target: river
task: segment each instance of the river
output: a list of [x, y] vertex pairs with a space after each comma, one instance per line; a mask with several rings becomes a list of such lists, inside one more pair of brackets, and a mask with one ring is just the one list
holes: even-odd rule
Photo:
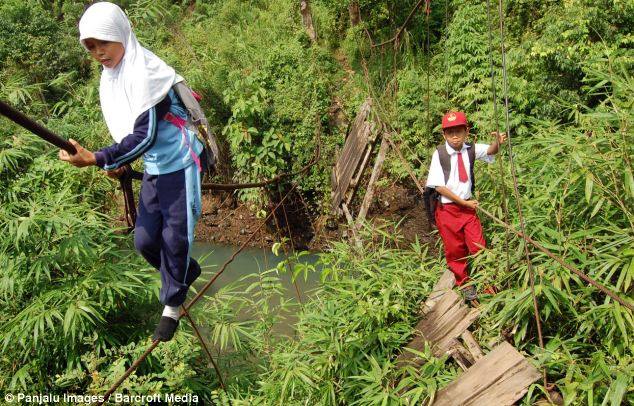
[[[265, 249], [248, 247], [243, 250], [227, 267], [205, 294], [207, 296], [215, 295], [220, 289], [238, 281], [242, 278], [253, 273], [262, 272], [274, 268], [285, 259], [283, 251], [279, 250], [279, 255], [274, 255], [270, 248]], [[201, 275], [194, 284], [194, 288], [199, 291], [219, 270], [222, 265], [239, 248], [235, 246], [220, 245], [206, 242], [194, 242], [192, 256], [198, 260], [203, 269]], [[296, 281], [297, 290], [293, 284], [291, 273], [287, 271], [279, 273], [281, 283], [284, 289], [283, 299], [297, 301], [297, 291], [298, 289], [303, 301], [312, 290], [320, 285], [320, 277], [318, 272], [309, 273], [305, 281], [303, 275], [298, 276]], [[292, 326], [296, 320], [295, 312], [285, 314], [284, 325], [276, 325], [274, 331], [279, 333], [292, 335], [293, 330]], [[301, 263], [315, 264], [318, 258], [317, 254], [308, 254], [300, 258]], [[270, 304], [277, 304], [280, 297]]]

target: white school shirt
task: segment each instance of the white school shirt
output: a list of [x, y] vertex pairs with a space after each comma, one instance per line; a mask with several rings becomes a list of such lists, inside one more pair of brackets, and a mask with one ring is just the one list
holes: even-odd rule
[[[471, 196], [471, 185], [470, 162], [467, 149], [471, 147], [464, 143], [461, 150], [456, 152], [446, 141], [445, 146], [450, 158], [451, 169], [447, 183], [445, 184], [444, 174], [440, 162], [439, 155], [437, 149], [433, 153], [426, 184], [427, 187], [445, 186], [461, 198], [467, 201]], [[494, 162], [494, 155], [487, 155], [489, 144], [475, 144], [475, 158], [489, 163]], [[457, 161], [457, 153], [462, 152], [462, 157], [468, 178], [468, 182], [460, 182]], [[453, 203], [450, 199], [441, 195], [441, 203]]]

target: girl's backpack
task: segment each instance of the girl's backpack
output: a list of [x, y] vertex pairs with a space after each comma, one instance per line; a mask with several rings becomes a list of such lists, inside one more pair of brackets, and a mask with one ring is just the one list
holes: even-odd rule
[[183, 80], [174, 85], [173, 88], [180, 100], [188, 111], [189, 115], [187, 126], [196, 133], [199, 140], [203, 143], [206, 156], [206, 169], [208, 174], [211, 174], [219, 157], [219, 150], [217, 141], [209, 129], [209, 124], [201, 107], [198, 101], [200, 97], [189, 88]]

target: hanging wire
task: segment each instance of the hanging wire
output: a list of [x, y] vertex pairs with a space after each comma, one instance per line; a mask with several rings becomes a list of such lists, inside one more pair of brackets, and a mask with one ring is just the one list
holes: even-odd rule
[[427, 113], [427, 120], [428, 134], [431, 135], [432, 133], [432, 128], [430, 112], [430, 97], [431, 93], [430, 86], [430, 61], [431, 57], [430, 46], [430, 27], [429, 22], [431, 10], [431, 0], [425, 0], [425, 7], [426, 37], [426, 68], [427, 72], [426, 79], [427, 94], [426, 98], [427, 106], [426, 105]]
[[[274, 215], [274, 219], [276, 227], [278, 238], [282, 246], [285, 258], [285, 263], [295, 289], [296, 296], [300, 305], [303, 305], [302, 297], [301, 292], [298, 285], [296, 280], [293, 276], [292, 267], [290, 263], [290, 259], [289, 252], [286, 246], [287, 245], [283, 243], [283, 239], [281, 229], [277, 215]], [[295, 247], [294, 245], [292, 232], [289, 223], [289, 221], [284, 203], [281, 207], [282, 207], [288, 235], [289, 240], [291, 247], [291, 253], [295, 253]], [[282, 199], [281, 189], [278, 186], [278, 194], [280, 199]]]
[[449, 36], [448, 32], [449, 18], [448, 4], [448, 0], [445, 0], [445, 44], [444, 49], [445, 71], [445, 88], [446, 86], [445, 92], [446, 92], [445, 96], [448, 104], [449, 104], [449, 79], [446, 78], [449, 77], [449, 64], [447, 44]]
[[217, 375], [221, 388], [226, 391], [226, 387], [224, 382], [220, 371], [218, 366], [214, 360], [212, 355], [199, 330], [196, 324], [185, 307], [181, 305], [181, 310], [190, 323], [200, 343], [208, 357]]
[[[521, 233], [526, 236], [526, 228], [522, 210], [521, 199], [519, 192], [516, 172], [513, 158], [512, 141], [509, 113], [508, 88], [508, 78], [506, 64], [506, 56], [504, 34], [504, 14], [502, 0], [498, 0], [498, 9], [500, 33], [503, 79], [503, 86], [505, 113], [505, 124], [508, 140], [509, 158], [513, 183], [513, 188], [517, 207]], [[524, 248], [528, 271], [535, 318], [540, 348], [544, 351], [544, 343], [539, 308], [535, 291], [535, 275], [527, 244], [524, 244]], [[549, 390], [547, 378], [547, 371], [544, 363], [542, 371], [543, 375], [543, 382], [545, 390]]]
[[[487, 0], [488, 37], [489, 47], [489, 56], [491, 71], [491, 88], [493, 100], [494, 120], [496, 133], [499, 134], [500, 130], [498, 111], [498, 107], [495, 76], [495, 70], [493, 56], [493, 32], [490, 0]], [[505, 180], [506, 176], [504, 169], [502, 156], [498, 161], [498, 166], [500, 174], [500, 178], [499, 182], [502, 195], [502, 203], [505, 223], [509, 223], [509, 216], [507, 198], [508, 200]], [[506, 269], [508, 275], [510, 271], [509, 232], [507, 229], [505, 233], [504, 243], [506, 258]], [[499, 152], [502, 152], [501, 147]]]

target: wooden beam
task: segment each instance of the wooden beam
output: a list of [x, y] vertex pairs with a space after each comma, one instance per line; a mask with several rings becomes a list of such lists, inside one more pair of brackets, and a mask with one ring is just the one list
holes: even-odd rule
[[358, 248], [362, 248], [362, 244], [361, 241], [358, 236], [356, 230], [354, 226], [354, 220], [350, 211], [345, 203], [342, 203], [341, 207], [348, 222], [350, 230], [351, 230], [353, 238], [357, 247]]
[[480, 346], [475, 339], [470, 331], [467, 330], [461, 334], [461, 338], [469, 351], [472, 355], [476, 362], [477, 361], [485, 356]]
[[406, 349], [410, 348], [419, 351], [423, 351], [426, 342], [430, 343], [435, 356], [441, 356], [449, 349], [453, 342], [465, 332], [468, 328], [479, 316], [479, 310], [475, 309], [471, 309], [465, 305], [461, 297], [452, 290], [448, 290], [433, 307], [420, 321], [415, 328], [415, 336], [397, 358], [397, 365], [401, 367], [407, 364], [421, 365], [422, 361], [416, 357], [413, 352]]
[[368, 155], [367, 148], [373, 128], [372, 124], [369, 120], [372, 101], [368, 98], [361, 107], [348, 133], [343, 147], [340, 154], [337, 158], [333, 172], [333, 189], [332, 204], [333, 210], [337, 210], [343, 201], [348, 203], [352, 200], [344, 200], [348, 197], [354, 194], [346, 194], [360, 165], [364, 167], [364, 163], [359, 161], [365, 160]]
[[486, 405], [493, 404], [503, 406], [512, 405], [524, 396], [530, 385], [541, 377], [539, 371], [533, 366], [509, 343], [503, 342], [486, 356], [477, 362], [454, 381], [437, 393], [437, 397], [433, 405], [438, 406], [471, 405]]
[[358, 214], [356, 226], [359, 230], [365, 219], [374, 195], [376, 181], [379, 179], [385, 158], [389, 149], [389, 142], [383, 137], [380, 147], [372, 172], [365, 195]]
[[428, 313], [447, 291], [451, 290], [455, 284], [455, 277], [453, 273], [446, 269], [432, 290], [432, 293], [428, 297], [424, 304], [424, 313]]
[[346, 204], [350, 205], [358, 189], [360, 179], [367, 165], [374, 146], [373, 142], [371, 142], [372, 134], [374, 130], [374, 127], [372, 123], [367, 123], [359, 135], [361, 139], [360, 145], [362, 142], [364, 146], [363, 158], [355, 169], [353, 177], [350, 183], [350, 188], [346, 197]]

